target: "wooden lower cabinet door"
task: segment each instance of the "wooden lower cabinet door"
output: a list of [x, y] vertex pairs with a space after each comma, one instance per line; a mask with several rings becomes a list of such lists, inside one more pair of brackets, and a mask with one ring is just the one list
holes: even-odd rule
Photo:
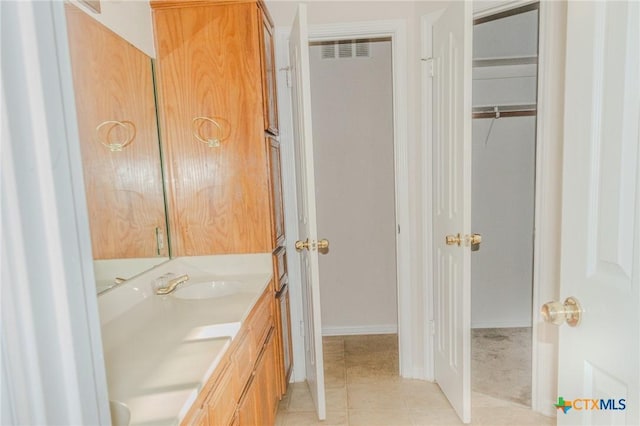
[[208, 411], [208, 424], [211, 426], [228, 426], [231, 422], [236, 410], [236, 400], [232, 389], [234, 388], [232, 366], [228, 366], [222, 375], [211, 394], [205, 403]]
[[189, 426], [209, 426], [208, 415], [206, 407], [205, 409], [201, 409], [196, 412], [193, 417], [187, 424]]
[[264, 362], [262, 368], [262, 374], [264, 378], [264, 384], [263, 405], [264, 417], [270, 426], [275, 423], [275, 417], [280, 399], [280, 382], [278, 365], [279, 361], [277, 354], [276, 335], [274, 328], [267, 342], [265, 349]]
[[240, 426], [269, 426], [274, 424], [277, 407], [279, 399], [279, 392], [276, 366], [277, 364], [275, 338], [275, 329], [272, 329], [266, 342], [262, 353], [256, 365], [256, 368], [244, 395], [239, 404], [238, 417]]
[[254, 374], [251, 378], [244, 394], [239, 404], [238, 411], [238, 424], [241, 426], [256, 426], [264, 424], [259, 416], [259, 402], [260, 394]]
[[240, 424], [239, 419], [239, 415], [236, 414], [236, 415], [233, 419], [231, 423], [231, 426], [239, 426]]

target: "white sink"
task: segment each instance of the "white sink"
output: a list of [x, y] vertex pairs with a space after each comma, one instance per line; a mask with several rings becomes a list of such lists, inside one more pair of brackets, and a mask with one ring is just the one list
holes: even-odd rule
[[219, 298], [232, 295], [242, 291], [242, 283], [235, 281], [213, 280], [206, 280], [208, 281], [192, 282], [194, 283], [188, 282], [184, 284], [172, 293], [173, 296], [180, 299], [190, 299], [195, 300], [200, 299]]
[[128, 407], [124, 404], [118, 401], [110, 400], [109, 403], [111, 418], [112, 426], [128, 426], [130, 421], [130, 411]]
[[193, 328], [184, 339], [186, 341], [194, 341], [208, 339], [226, 338], [233, 339], [238, 332], [241, 326], [241, 322], [231, 322], [227, 323], [215, 324]]

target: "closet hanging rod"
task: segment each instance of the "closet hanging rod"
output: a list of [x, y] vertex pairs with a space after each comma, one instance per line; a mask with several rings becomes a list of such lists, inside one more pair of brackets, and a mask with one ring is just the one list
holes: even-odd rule
[[481, 118], [500, 118], [528, 116], [537, 116], [537, 106], [534, 104], [529, 104], [527, 105], [512, 105], [488, 106], [474, 107], [472, 110], [472, 119]]

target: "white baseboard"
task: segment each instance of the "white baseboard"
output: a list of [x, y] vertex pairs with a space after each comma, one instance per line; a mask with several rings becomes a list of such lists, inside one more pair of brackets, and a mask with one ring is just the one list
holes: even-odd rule
[[387, 325], [354, 326], [322, 327], [322, 335], [325, 336], [358, 335], [375, 334], [394, 334], [398, 332], [397, 324], [389, 324]]
[[524, 320], [522, 321], [484, 321], [472, 322], [471, 327], [472, 329], [481, 328], [505, 328], [528, 327], [532, 326], [531, 320]]
[[405, 378], [418, 380], [429, 381], [426, 376], [423, 368], [416, 368], [412, 369], [411, 374], [410, 376], [402, 376]]

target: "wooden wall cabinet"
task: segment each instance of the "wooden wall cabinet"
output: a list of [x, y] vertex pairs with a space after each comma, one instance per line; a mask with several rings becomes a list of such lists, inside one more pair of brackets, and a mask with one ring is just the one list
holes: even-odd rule
[[[271, 248], [269, 182], [267, 153], [263, 148], [264, 122], [261, 40], [261, 9], [256, 2], [200, 2], [179, 7], [181, 3], [155, 2], [153, 14], [156, 40], [157, 59], [156, 64], [163, 152], [169, 185], [167, 189], [172, 255], [177, 256], [270, 252]], [[219, 144], [206, 142], [219, 139]]]
[[280, 145], [276, 138], [268, 134], [266, 138], [266, 143], [269, 154], [270, 190], [271, 212], [271, 242], [274, 250], [284, 245], [285, 239], [285, 226], [282, 181]]

